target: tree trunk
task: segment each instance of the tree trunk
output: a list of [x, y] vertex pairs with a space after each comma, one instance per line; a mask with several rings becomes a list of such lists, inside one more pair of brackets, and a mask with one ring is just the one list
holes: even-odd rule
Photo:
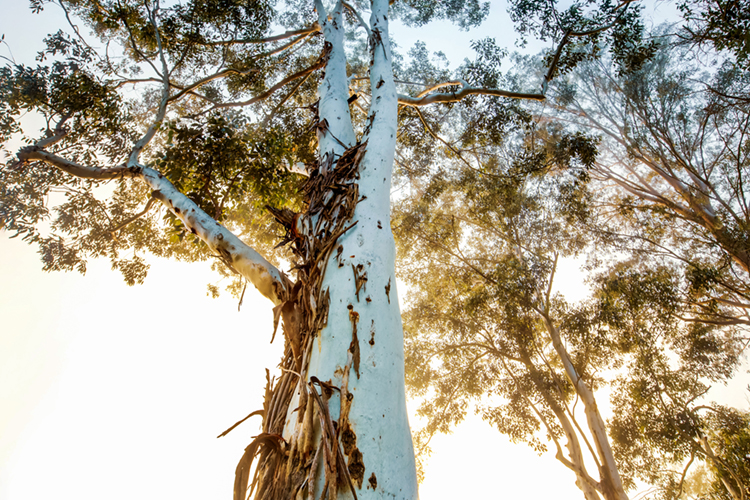
[[275, 212], [277, 219], [287, 226], [289, 242], [300, 261], [297, 282], [274, 312], [282, 318], [286, 344], [282, 376], [269, 387], [264, 405], [263, 433], [250, 444], [236, 471], [235, 500], [244, 499], [254, 456], [258, 452], [258, 465], [253, 482], [257, 498], [377, 498], [414, 499], [418, 497], [414, 455], [405, 402], [403, 336], [395, 279], [395, 246], [390, 227], [390, 185], [395, 152], [397, 99], [392, 74], [387, 21], [388, 0], [373, 1], [370, 31], [372, 103], [364, 136], [357, 144], [349, 113], [341, 1], [328, 14], [320, 1], [315, 2], [325, 39], [326, 70], [319, 89], [318, 130], [320, 159], [304, 188], [308, 207], [302, 214]]
[[615, 459], [607, 436], [605, 423], [599, 412], [593, 392], [578, 374], [567, 351], [563, 345], [560, 336], [559, 331], [548, 316], [544, 315], [545, 326], [551, 338], [553, 346], [561, 361], [567, 376], [574, 388], [583, 403], [588, 426], [594, 442], [600, 463], [601, 488], [603, 496], [608, 500], [629, 500], [624, 490]]
[[549, 386], [544, 383], [544, 379], [536, 368], [528, 352], [523, 351], [520, 357], [531, 375], [532, 381], [542, 397], [555, 415], [564, 432], [569, 456], [565, 457], [562, 452], [562, 448], [558, 446], [557, 460], [575, 473], [576, 479], [575, 483], [584, 495], [585, 500], [602, 500], [598, 490], [599, 485], [587, 472], [579, 440], [575, 428], [561, 407], [549, 391]]

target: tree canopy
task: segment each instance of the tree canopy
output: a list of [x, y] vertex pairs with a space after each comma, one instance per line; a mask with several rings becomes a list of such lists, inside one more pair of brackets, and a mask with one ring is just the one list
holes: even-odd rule
[[[687, 476], [698, 461], [708, 464], [714, 496], [746, 499], [748, 484], [741, 453], [716, 454], [714, 448], [728, 442], [741, 446], [743, 432], [733, 423], [743, 422], [747, 411], [711, 402], [709, 388], [736, 375], [748, 343], [746, 316], [748, 272], [740, 256], [746, 250], [747, 216], [744, 205], [747, 169], [744, 86], [745, 73], [731, 49], [704, 58], [704, 51], [728, 49], [695, 38], [686, 46], [687, 27], [674, 39], [663, 29], [643, 38], [640, 60], [582, 54], [576, 65], [551, 84], [553, 98], [507, 122], [501, 141], [473, 143], [452, 131], [439, 140], [444, 144], [443, 164], [423, 176], [399, 208], [397, 230], [402, 246], [402, 277], [414, 290], [406, 313], [408, 385], [423, 404], [419, 411], [428, 420], [416, 443], [425, 451], [434, 432], [447, 432], [473, 410], [513, 440], [525, 442], [540, 453], [552, 447], [558, 460], [572, 471], [585, 498], [622, 498], [641, 481], [654, 486], [653, 497], [685, 498]], [[559, 261], [585, 257], [590, 297], [577, 304], [564, 299], [566, 285], [554, 282]], [[543, 72], [534, 58], [519, 58], [512, 74]], [[598, 411], [602, 394], [611, 393], [612, 416], [606, 424]]]

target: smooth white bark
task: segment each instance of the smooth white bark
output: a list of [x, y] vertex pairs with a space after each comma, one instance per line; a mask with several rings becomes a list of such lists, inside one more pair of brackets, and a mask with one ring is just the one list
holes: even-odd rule
[[165, 177], [149, 167], [142, 167], [142, 178], [154, 191], [152, 196], [160, 201], [182, 221], [186, 228], [195, 234], [227, 265], [245, 278], [258, 289], [260, 293], [276, 304], [280, 304], [285, 296], [288, 281], [275, 266], [271, 264], [256, 251], [244, 243], [239, 238], [208, 215], [196, 204], [178, 190]]
[[76, 177], [99, 180], [104, 180], [128, 177], [140, 179], [148, 184], [153, 190], [152, 196], [162, 202], [164, 206], [179, 218], [188, 229], [199, 237], [208, 245], [212, 252], [256, 287], [261, 293], [275, 304], [279, 304], [285, 297], [289, 280], [274, 266], [253, 249], [203, 211], [200, 207], [174, 187], [170, 181], [156, 170], [131, 162], [129, 166], [121, 166], [110, 168], [101, 168], [82, 165], [42, 150], [37, 146], [20, 151], [18, 157], [21, 162], [42, 161]]
[[550, 335], [553, 345], [563, 365], [566, 375], [583, 403], [588, 427], [592, 435], [600, 463], [600, 468], [603, 475], [602, 479], [608, 481], [612, 490], [608, 491], [607, 485], [602, 485], [603, 496], [608, 499], [629, 500], [624, 490], [615, 459], [608, 438], [604, 421], [599, 411], [593, 392], [579, 375], [572, 362], [567, 351], [563, 345], [558, 329], [552, 322], [550, 318], [545, 316], [544, 319], [547, 330]]
[[[395, 278], [395, 247], [390, 227], [390, 192], [392, 168], [395, 154], [397, 100], [392, 74], [390, 48], [388, 44], [387, 0], [377, 0], [373, 5], [371, 20], [373, 63], [370, 69], [373, 95], [368, 134], [361, 139], [367, 149], [360, 164], [358, 184], [359, 200], [351, 220], [357, 224], [338, 239], [342, 252], [333, 252], [326, 264], [322, 285], [330, 294], [327, 326], [321, 330], [313, 341], [310, 360], [304, 375], [308, 381], [313, 376], [342, 389], [334, 392], [329, 404], [332, 419], [338, 419], [342, 408], [340, 393], [346, 399], [351, 395], [348, 420], [365, 468], [361, 487], [357, 487], [357, 497], [363, 499], [416, 499], [418, 495], [414, 454], [405, 401], [403, 335]], [[342, 144], [354, 144], [347, 101], [348, 94], [339, 1], [330, 15], [319, 20], [327, 41], [331, 44], [326, 76], [321, 84], [320, 119], [328, 122], [328, 133], [319, 132], [321, 156], [343, 150]], [[299, 396], [299, 389], [291, 405], [284, 436], [290, 439], [299, 434], [303, 424], [292, 414]], [[319, 464], [315, 497], [321, 494], [323, 475]], [[350, 491], [343, 487], [338, 493], [339, 498], [353, 498]], [[352, 342], [358, 343], [358, 354], [352, 354]]]

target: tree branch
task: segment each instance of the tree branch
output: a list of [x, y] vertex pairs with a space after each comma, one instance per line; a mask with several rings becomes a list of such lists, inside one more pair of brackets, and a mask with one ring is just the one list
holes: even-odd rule
[[156, 17], [158, 10], [158, 4], [153, 12], [147, 7], [150, 21], [154, 29], [158, 50], [159, 57], [162, 64], [162, 73], [157, 72], [162, 79], [162, 96], [156, 116], [154, 120], [142, 138], [136, 142], [128, 160], [128, 166], [135, 167], [138, 163], [140, 154], [143, 149], [151, 140], [165, 118], [169, 97], [170, 87], [168, 66], [162, 44], [159, 28], [156, 21]]
[[120, 230], [141, 217], [147, 213], [151, 208], [157, 200], [154, 198], [150, 198], [145, 207], [142, 211], [127, 219], [114, 228], [110, 231], [113, 236]]
[[275, 92], [296, 79], [307, 75], [325, 66], [325, 61], [321, 58], [319, 61], [307, 68], [291, 75], [276, 84], [263, 93], [245, 101], [225, 103], [218, 103], [208, 110], [209, 111], [216, 109], [249, 105], [265, 99], [272, 95]]
[[372, 34], [369, 26], [360, 15], [356, 9], [347, 2], [343, 2], [343, 6], [347, 8], [356, 18], [359, 24], [366, 32], [369, 40]]
[[179, 218], [188, 229], [206, 243], [214, 254], [218, 256], [228, 267], [247, 279], [251, 283], [266, 297], [277, 305], [286, 298], [288, 279], [256, 251], [244, 243], [234, 234], [222, 226], [185, 195], [175, 188], [173, 184], [161, 174], [147, 166], [142, 168], [142, 178], [154, 191], [151, 195], [160, 201]]
[[[540, 101], [544, 101], [546, 97], [542, 94], [537, 94], [513, 92], [499, 89], [492, 89], [469, 86], [467, 82], [463, 81], [453, 81], [439, 84], [426, 90], [418, 97], [414, 97], [402, 94], [398, 94], [398, 100], [399, 104], [410, 106], [423, 106], [435, 103], [448, 103], [457, 102], [470, 95], [487, 95], [518, 99], [526, 99]], [[448, 93], [438, 93], [424, 94], [436, 88], [449, 85], [456, 85], [459, 84], [463, 87], [459, 91]]]
[[130, 162], [126, 165], [108, 168], [84, 166], [31, 146], [23, 149], [17, 155], [20, 161], [42, 161], [76, 177], [89, 179], [104, 180], [126, 177], [139, 178], [145, 182], [153, 189], [152, 197], [160, 201], [183, 222], [185, 226], [207, 244], [212, 252], [216, 255], [230, 268], [248, 280], [266, 297], [276, 305], [285, 300], [290, 282], [284, 275], [257, 252], [207, 214], [195, 203], [175, 188], [173, 184], [160, 173], [148, 167]]
[[37, 145], [22, 148], [17, 154], [20, 163], [25, 163], [33, 161], [41, 161], [51, 165], [71, 175], [81, 178], [99, 180], [106, 180], [127, 177], [137, 177], [140, 173], [138, 168], [124, 165], [109, 168], [105, 168], [86, 166], [79, 164], [40, 149]]
[[200, 43], [199, 45], [214, 46], [221, 46], [243, 44], [260, 44], [273, 42], [283, 40], [298, 35], [304, 35], [314, 33], [319, 31], [320, 27], [316, 21], [310, 27], [292, 31], [286, 31], [285, 33], [258, 40], [243, 39], [209, 42]]

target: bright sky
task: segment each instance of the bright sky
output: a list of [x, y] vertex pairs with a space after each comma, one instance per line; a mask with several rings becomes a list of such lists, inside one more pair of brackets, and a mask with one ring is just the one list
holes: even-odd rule
[[[156, 261], [144, 286], [127, 287], [105, 262], [95, 262], [85, 277], [75, 274], [42, 274], [37, 256], [22, 242], [1, 237], [0, 242], [0, 315], [4, 323], [0, 346], [0, 500], [80, 499], [179, 499], [231, 498], [234, 468], [251, 436], [258, 434], [259, 421], [245, 423], [221, 440], [214, 437], [236, 421], [261, 406], [265, 367], [274, 368], [280, 357], [279, 343], [270, 347], [271, 313], [262, 296], [249, 290], [240, 314], [235, 300], [227, 296], [216, 300], [205, 297], [205, 284], [213, 278], [206, 265]], [[549, 498], [580, 498], [570, 476], [549, 456], [540, 458], [524, 445], [512, 445], [482, 421], [472, 418], [451, 436], [436, 436], [421, 494], [422, 499], [487, 498]]]
[[[0, 500], [82, 500], [231, 498], [234, 470], [242, 451], [259, 429], [259, 420], [247, 422], [222, 439], [215, 439], [220, 432], [261, 405], [266, 367], [274, 369], [280, 358], [281, 341], [269, 346], [272, 314], [269, 303], [249, 288], [241, 313], [237, 311], [237, 302], [226, 294], [216, 301], [205, 296], [205, 284], [215, 279], [206, 264], [189, 264], [151, 259], [152, 269], [144, 286], [128, 287], [106, 262], [91, 262], [87, 275], [42, 273], [40, 261], [32, 248], [0, 231], [0, 492]], [[514, 445], [477, 418], [471, 417], [450, 436], [436, 436], [420, 498], [430, 500], [462, 498], [533, 498], [580, 499], [571, 474], [548, 454], [541, 458], [524, 445]], [[60, 9], [47, 5], [44, 15], [31, 17], [25, 0], [0, 0], [0, 29], [18, 61], [30, 61], [41, 46], [41, 37], [61, 26]], [[440, 33], [439, 29], [419, 38], [428, 40]], [[413, 40], [400, 39], [401, 46], [409, 46]], [[456, 63], [460, 52], [448, 56]], [[501, 18], [505, 9], [494, 7]]]

